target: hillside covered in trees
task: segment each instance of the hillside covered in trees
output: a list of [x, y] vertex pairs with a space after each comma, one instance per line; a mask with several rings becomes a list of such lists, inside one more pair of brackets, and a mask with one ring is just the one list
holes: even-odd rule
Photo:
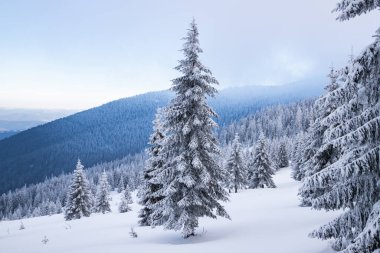
[[[0, 193], [28, 184], [42, 181], [46, 177], [55, 176], [71, 170], [79, 156], [84, 164], [91, 167], [96, 164], [123, 158], [125, 156], [139, 153], [147, 147], [148, 139], [152, 126], [152, 122], [156, 109], [167, 104], [172, 95], [170, 91], [153, 92], [111, 102], [102, 106], [72, 115], [25, 131], [0, 141]], [[210, 100], [211, 105], [219, 115], [217, 121], [221, 126], [225, 126], [255, 112], [268, 105], [290, 102], [317, 96], [321, 91], [322, 84], [316, 80], [306, 80], [306, 81], [277, 87], [263, 86], [230, 88], [222, 90], [215, 99]]]

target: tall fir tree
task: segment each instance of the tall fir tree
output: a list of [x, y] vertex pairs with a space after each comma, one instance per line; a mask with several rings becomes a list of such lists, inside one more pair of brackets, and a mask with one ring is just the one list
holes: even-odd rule
[[119, 193], [123, 192], [125, 188], [125, 184], [123, 175], [121, 173], [120, 177], [119, 182], [117, 189], [118, 194]]
[[333, 151], [328, 147], [321, 147], [325, 142], [326, 138], [324, 135], [326, 131], [330, 126], [335, 124], [329, 116], [341, 103], [339, 98], [344, 94], [344, 90], [340, 86], [339, 82], [344, 82], [346, 79], [347, 70], [337, 71], [332, 67], [328, 76], [330, 81], [328, 85], [325, 86], [326, 93], [316, 100], [314, 105], [314, 109], [316, 117], [309, 130], [309, 134], [305, 138], [305, 143], [303, 151], [301, 155], [301, 174], [300, 179], [312, 173], [315, 173], [321, 170], [333, 158]]
[[198, 219], [205, 216], [214, 218], [218, 215], [229, 218], [228, 214], [219, 202], [228, 200], [228, 194], [221, 185], [222, 177], [221, 169], [216, 159], [220, 153], [213, 130], [217, 125], [212, 118], [218, 115], [207, 105], [207, 97], [214, 97], [217, 91], [212, 85], [218, 83], [211, 73], [199, 60], [199, 55], [202, 51], [199, 45], [197, 26], [193, 20], [188, 31], [182, 51], [185, 57], [179, 63], [176, 69], [184, 75], [173, 80], [172, 90], [177, 94], [165, 111], [165, 119], [164, 126], [168, 133], [164, 148], [168, 157], [163, 170], [156, 178], [163, 182], [163, 187], [160, 191], [165, 197], [155, 204], [154, 212], [160, 219], [154, 222], [164, 225], [166, 229], [181, 230], [185, 239], [195, 235], [195, 230], [198, 226]]
[[127, 212], [132, 210], [132, 208], [130, 206], [133, 202], [129, 186], [127, 185], [122, 193], [121, 201], [119, 205], [119, 212], [122, 213]]
[[96, 195], [95, 206], [95, 212], [100, 212], [104, 214], [104, 213], [109, 212], [111, 211], [109, 202], [110, 200], [110, 186], [108, 182], [107, 175], [105, 171], [103, 171], [103, 172], [100, 179]]
[[254, 160], [255, 155], [253, 150], [248, 153], [247, 160], [247, 178], [246, 183], [248, 188], [252, 189], [257, 188], [257, 182], [255, 174], [256, 173], [255, 169]]
[[[325, 131], [326, 142], [323, 146], [330, 146], [338, 155], [324, 168], [304, 179], [304, 186], [313, 189], [323, 189], [323, 194], [312, 197], [311, 201], [314, 208], [329, 210], [344, 209], [343, 213], [332, 221], [311, 233], [311, 236], [323, 239], [334, 239], [333, 248], [344, 253], [370, 253], [377, 252], [380, 248], [380, 180], [379, 171], [380, 163], [380, 48], [380, 29], [378, 29], [375, 36], [375, 41], [370, 45], [357, 57], [349, 63], [348, 75], [343, 85], [343, 95], [339, 97], [341, 105], [327, 117], [336, 122]], [[350, 0], [341, 0], [335, 11], [341, 12], [338, 19], [346, 20], [370, 11], [380, 6], [380, 1]]]
[[274, 175], [274, 171], [271, 165], [268, 154], [266, 148], [266, 143], [264, 135], [261, 133], [260, 137], [257, 144], [254, 156], [252, 165], [253, 165], [250, 169], [249, 177], [248, 177], [250, 188], [262, 188], [266, 187], [271, 188], [276, 188], [274, 181], [273, 183], [272, 175]]
[[156, 117], [153, 123], [153, 133], [150, 137], [150, 146], [147, 150], [149, 157], [146, 164], [143, 174], [143, 182], [139, 190], [138, 194], [139, 200], [139, 204], [143, 206], [139, 213], [139, 224], [143, 226], [148, 226], [152, 225], [152, 209], [154, 204], [159, 201], [162, 200], [163, 196], [159, 191], [162, 187], [162, 183], [155, 179], [156, 175], [160, 173], [163, 168], [165, 162], [164, 157], [162, 150], [163, 146], [163, 142], [165, 138], [164, 130], [162, 128], [162, 114], [161, 110], [157, 110]]
[[285, 143], [283, 141], [280, 145], [278, 156], [278, 167], [281, 168], [288, 167], [289, 165], [289, 159], [288, 154]]
[[128, 185], [125, 187], [124, 194], [124, 198], [128, 204], [132, 204], [133, 202], [133, 201], [130, 188]]
[[225, 169], [227, 173], [227, 177], [226, 179], [228, 188], [231, 193], [232, 188], [236, 194], [239, 189], [244, 189], [247, 183], [247, 170], [243, 160], [243, 156], [240, 143], [238, 134], [236, 134], [232, 144], [229, 156], [226, 162]]
[[88, 181], [87, 180], [83, 168], [84, 168], [79, 159], [74, 172], [72, 183], [69, 190], [66, 203], [65, 214], [65, 220], [79, 219], [84, 216], [86, 217], [90, 216], [91, 212], [92, 195], [89, 189]]
[[[316, 117], [310, 128], [308, 133], [305, 136], [305, 140], [299, 160], [299, 170], [296, 179], [301, 180], [306, 177], [321, 171], [335, 160], [336, 160], [339, 153], [332, 145], [327, 145], [327, 136], [325, 136], [326, 131], [332, 126], [338, 124], [338, 118], [334, 117], [331, 115], [343, 102], [340, 97], [344, 96], [344, 89], [340, 85], [346, 81], [348, 72], [348, 68], [337, 71], [332, 68], [328, 76], [330, 81], [328, 85], [325, 87], [326, 93], [316, 100], [314, 104], [314, 109]], [[298, 192], [301, 197], [301, 206], [310, 206], [312, 197], [313, 198], [324, 193], [324, 188], [314, 188], [304, 183]]]
[[298, 134], [297, 139], [295, 143], [293, 152], [292, 157], [292, 162], [291, 166], [292, 170], [292, 177], [296, 180], [300, 181], [302, 178], [302, 172], [300, 167], [302, 162], [302, 157], [304, 150], [303, 150], [305, 146], [305, 134], [306, 133], [302, 132]]

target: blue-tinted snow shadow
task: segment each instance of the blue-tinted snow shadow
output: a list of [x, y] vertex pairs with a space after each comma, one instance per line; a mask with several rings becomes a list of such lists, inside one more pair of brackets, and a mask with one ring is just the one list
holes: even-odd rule
[[163, 244], [179, 245], [196, 244], [209, 243], [207, 242], [222, 240], [228, 237], [228, 233], [222, 232], [224, 231], [210, 233], [206, 230], [200, 229], [201, 230], [197, 231], [196, 235], [186, 239], [182, 237], [180, 232], [174, 234], [172, 233], [160, 236], [155, 238], [151, 241], [152, 243]]

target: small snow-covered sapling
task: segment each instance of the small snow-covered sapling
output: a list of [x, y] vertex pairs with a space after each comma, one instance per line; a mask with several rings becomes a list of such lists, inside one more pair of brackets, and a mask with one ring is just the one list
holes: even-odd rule
[[132, 238], [137, 238], [138, 236], [136, 232], [134, 231], [133, 227], [131, 227], [131, 231], [129, 233]]
[[46, 235], [45, 235], [41, 242], [46, 245], [47, 244], [49, 240]]
[[21, 222], [19, 228], [19, 230], [24, 230], [25, 228], [25, 227], [23, 223], [24, 222]]

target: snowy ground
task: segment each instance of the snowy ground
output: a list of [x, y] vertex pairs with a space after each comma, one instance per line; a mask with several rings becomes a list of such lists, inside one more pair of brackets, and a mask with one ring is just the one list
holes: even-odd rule
[[[68, 222], [64, 221], [63, 215], [57, 215], [27, 219], [23, 220], [25, 230], [19, 230], [20, 221], [8, 221], [0, 222], [0, 252], [4, 253], [55, 252], [53, 253], [89, 252], [93, 253], [98, 252], [106, 253], [117, 252], [163, 252], [167, 253], [198, 252], [211, 252], [268, 253], [322, 253], [333, 252], [330, 248], [328, 242], [308, 238], [307, 234], [313, 229], [335, 217], [338, 213], [309, 210], [311, 208], [302, 208], [298, 206], [297, 192], [298, 184], [290, 178], [290, 169], [286, 168], [278, 172], [274, 179], [278, 189], [260, 189], [243, 191], [237, 194], [232, 194], [230, 202], [226, 204], [226, 209], [232, 217], [232, 221], [220, 218], [216, 220], [208, 219], [202, 219], [200, 223], [199, 235], [190, 239], [182, 239], [179, 232], [165, 231], [161, 228], [150, 228], [137, 226], [137, 212], [140, 207], [134, 203], [132, 212], [122, 214], [116, 213], [119, 195], [113, 193], [113, 212], [108, 214], [94, 214], [90, 217]], [[129, 233], [132, 226], [137, 233], [139, 238], [131, 238]], [[45, 234], [48, 240], [46, 244], [42, 243]]]

